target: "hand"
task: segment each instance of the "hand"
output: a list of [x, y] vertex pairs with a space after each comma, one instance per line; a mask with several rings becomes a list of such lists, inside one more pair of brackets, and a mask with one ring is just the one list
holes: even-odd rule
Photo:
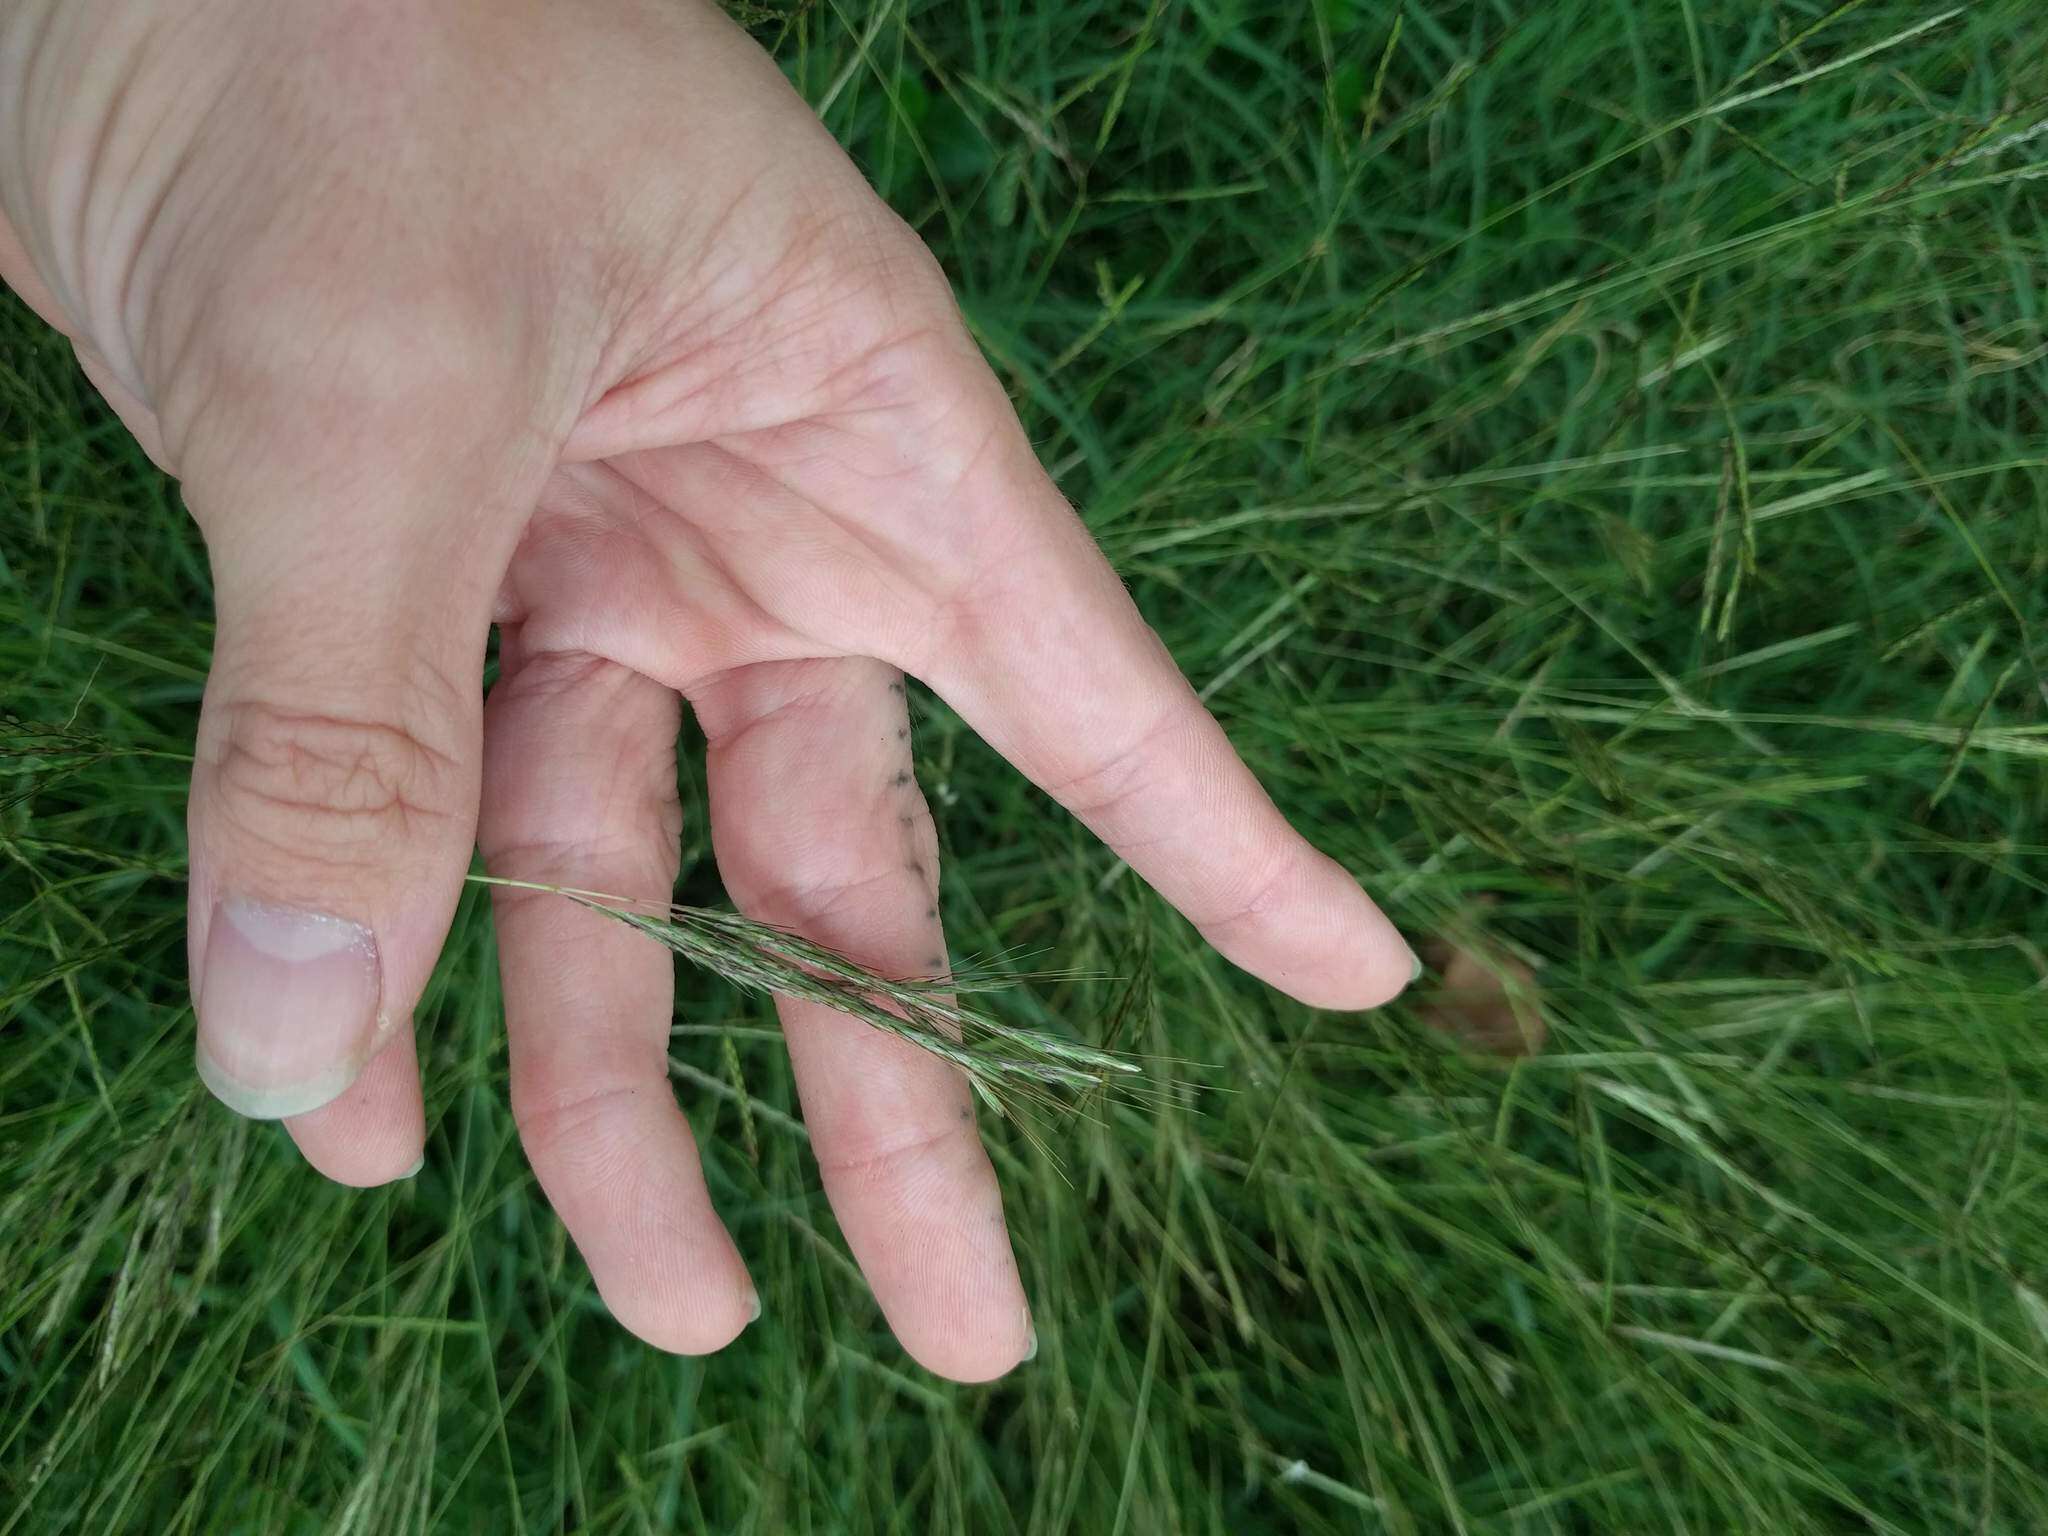
[[[878, 201], [765, 55], [710, 7], [688, 0], [348, 2], [329, 0], [0, 0], [0, 272], [76, 344], [83, 366], [162, 468], [181, 477], [213, 567], [218, 623], [190, 798], [190, 958], [202, 1077], [231, 1108], [285, 1121], [316, 1168], [356, 1185], [405, 1174], [424, 1145], [412, 1021], [477, 843], [493, 873], [666, 902], [678, 871], [678, 696], [707, 733], [714, 852], [733, 900], [887, 973], [926, 974], [942, 964], [935, 831], [913, 776], [903, 675], [919, 677], [1247, 970], [1319, 1008], [1373, 1007], [1411, 979], [1412, 954], [1348, 874], [1296, 836], [1231, 750], [1040, 466], [924, 247]], [[691, 1136], [666, 1080], [674, 973], [665, 950], [559, 898], [500, 890], [495, 897], [516, 1116], [530, 1161], [618, 1319], [656, 1346], [697, 1353], [729, 1342], [759, 1307], [740, 1256], [711, 1208]], [[999, 1375], [1028, 1350], [1030, 1319], [964, 1081], [937, 1059], [824, 1009], [784, 1002], [780, 1011], [826, 1192], [892, 1329], [927, 1368], [963, 1380]], [[493, 622], [503, 671], [485, 706], [477, 686]]]

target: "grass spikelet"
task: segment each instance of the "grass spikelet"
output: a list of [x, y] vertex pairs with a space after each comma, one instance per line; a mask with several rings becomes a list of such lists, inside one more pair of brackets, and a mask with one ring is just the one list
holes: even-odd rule
[[1142, 1070], [1134, 1060], [1081, 1042], [1011, 1024], [963, 999], [1005, 985], [1004, 979], [969, 975], [938, 978], [889, 979], [870, 971], [833, 950], [789, 930], [729, 911], [677, 905], [657, 906], [599, 892], [472, 874], [472, 883], [551, 893], [628, 925], [687, 960], [749, 991], [824, 1005], [937, 1055], [963, 1071], [980, 1100], [1001, 1116], [1019, 1099], [1044, 1100], [1053, 1089], [1084, 1095]]

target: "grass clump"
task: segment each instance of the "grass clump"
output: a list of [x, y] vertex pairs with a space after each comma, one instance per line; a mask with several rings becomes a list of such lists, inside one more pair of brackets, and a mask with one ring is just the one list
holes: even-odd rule
[[[279, 1132], [221, 1114], [192, 1083], [182, 913], [184, 763], [210, 643], [205, 558], [179, 507], [52, 342], [14, 307], [0, 313], [0, 684], [12, 748], [0, 761], [0, 1531], [888, 1531], [1575, 1536], [1580, 1532], [1985, 1533], [2048, 1531], [2048, 873], [2048, 413], [2048, 17], [2037, 3], [1565, 0], [1198, 0], [1148, 7], [987, 0], [968, 6], [761, 6], [759, 32], [877, 184], [938, 249], [1040, 452], [1276, 801], [1418, 937], [1468, 938], [1530, 970], [1549, 1032], [1541, 1053], [1510, 1065], [1452, 1050], [1422, 1024], [1436, 985], [1371, 1018], [1310, 1014], [1238, 975], [940, 707], [918, 699], [918, 768], [942, 831], [947, 931], [967, 953], [1044, 955], [1061, 973], [1000, 995], [1015, 1027], [1106, 1042], [1141, 1068], [1062, 1130], [1057, 1165], [1015, 1120], [986, 1126], [1042, 1347], [1024, 1370], [982, 1389], [923, 1378], [896, 1350], [831, 1227], [778, 1037], [760, 999], [709, 970], [683, 973], [674, 1061], [712, 1192], [766, 1301], [764, 1321], [713, 1360], [659, 1357], [614, 1329], [525, 1167], [511, 1122], [486, 903], [469, 895], [418, 1021], [430, 1138], [419, 1178], [365, 1197], [310, 1180]], [[683, 905], [716, 907], [700, 768], [686, 749]]]

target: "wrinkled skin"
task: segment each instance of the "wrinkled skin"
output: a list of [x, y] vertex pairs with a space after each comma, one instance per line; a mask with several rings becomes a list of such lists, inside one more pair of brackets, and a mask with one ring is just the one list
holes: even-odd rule
[[[1297, 837], [1235, 756], [1043, 472], [924, 247], [877, 199], [764, 54], [701, 0], [186, 0], [0, 0], [0, 272], [75, 344], [84, 367], [159, 465], [180, 478], [212, 560], [218, 627], [190, 794], [191, 952], [201, 1071], [233, 1108], [282, 1116], [311, 1164], [364, 1186], [404, 1175], [424, 1149], [411, 1016], [444, 939], [472, 847], [501, 875], [666, 901], [678, 871], [675, 741], [684, 698], [708, 735], [713, 846], [734, 901], [898, 975], [942, 966], [935, 831], [913, 776], [903, 674], [927, 682], [1008, 759], [1092, 829], [1237, 964], [1315, 1007], [1377, 1006], [1411, 979], [1412, 954], [1348, 874]], [[714, 1212], [665, 1071], [674, 977], [664, 950], [557, 897], [496, 894], [515, 1115], [532, 1165], [620, 1322], [656, 1346], [699, 1353], [729, 1342], [758, 1307], [741, 1256]], [[939, 1374], [979, 1380], [1010, 1369], [1032, 1346], [1030, 1318], [964, 1081], [937, 1059], [814, 1006], [780, 1011], [826, 1192], [884, 1313], [909, 1353]], [[486, 705], [477, 684], [494, 622], [504, 665]], [[274, 910], [298, 937], [249, 949]]]

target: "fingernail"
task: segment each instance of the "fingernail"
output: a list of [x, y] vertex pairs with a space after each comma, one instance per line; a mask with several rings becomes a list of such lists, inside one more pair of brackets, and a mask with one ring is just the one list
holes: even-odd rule
[[1028, 1304], [1024, 1309], [1023, 1317], [1026, 1325], [1026, 1341], [1024, 1350], [1020, 1357], [1020, 1363], [1027, 1362], [1035, 1358], [1038, 1352], [1039, 1341]]
[[203, 1082], [228, 1107], [251, 1118], [272, 1119], [306, 1113], [333, 1100], [355, 1080], [375, 1048], [382, 974], [373, 935], [361, 925], [329, 915], [229, 896], [215, 906], [200, 977], [196, 1063]]
[[1411, 948], [1411, 972], [1409, 981], [1411, 985], [1422, 977], [1424, 970], [1424, 963], [1420, 955]]
[[749, 1325], [759, 1320], [763, 1314], [763, 1304], [759, 1294], [757, 1290], [750, 1293], [750, 1309], [748, 1321]]
[[402, 1180], [408, 1180], [414, 1178], [423, 1170], [425, 1162], [424, 1153], [412, 1165], [398, 1177]]

